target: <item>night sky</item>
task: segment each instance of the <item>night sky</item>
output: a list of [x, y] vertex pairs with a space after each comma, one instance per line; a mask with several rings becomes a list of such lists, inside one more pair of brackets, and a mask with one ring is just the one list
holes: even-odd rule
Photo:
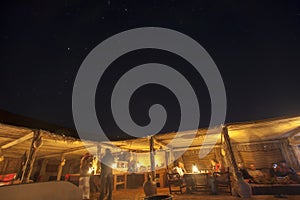
[[[104, 40], [115, 34], [129, 29], [141, 27], [160, 27], [169, 28], [184, 33], [199, 42], [215, 61], [223, 78], [227, 95], [227, 111], [226, 122], [236, 122], [300, 114], [300, 4], [296, 1], [215, 1], [211, 0], [201, 1], [118, 1], [114, 0], [102, 1], [71, 0], [61, 1], [42, 1], [22, 2], [9, 1], [2, 3], [0, 14], [1, 23], [0, 36], [1, 43], [0, 94], [0, 109], [67, 127], [74, 128], [72, 113], [72, 88], [78, 70], [82, 62], [91, 50]], [[122, 134], [111, 118], [109, 108], [109, 99], [114, 82], [133, 66], [154, 61], [172, 66], [183, 74], [193, 85], [199, 100], [201, 111], [200, 127], [207, 127], [210, 115], [210, 98], [206, 87], [201, 77], [195, 77], [195, 73], [189, 63], [169, 52], [147, 49], [125, 54], [113, 63], [98, 86], [96, 97], [97, 112], [102, 113], [101, 125], [117, 137]], [[165, 88], [157, 85], [147, 85], [136, 91], [130, 104], [130, 109], [133, 119], [140, 125], [148, 124], [147, 110], [153, 103], [160, 103], [165, 106], [169, 114], [167, 123], [161, 132], [173, 131], [177, 129], [180, 114], [177, 101], [173, 94]]]

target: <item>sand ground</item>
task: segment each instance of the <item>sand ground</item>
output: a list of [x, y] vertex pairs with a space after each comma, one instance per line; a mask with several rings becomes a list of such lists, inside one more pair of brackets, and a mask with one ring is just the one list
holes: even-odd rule
[[[241, 200], [241, 198], [240, 197], [232, 196], [228, 193], [221, 193], [217, 195], [211, 195], [207, 192], [195, 192], [192, 194], [172, 194], [174, 200], [192, 200], [196, 199], [209, 200]], [[145, 196], [142, 188], [137, 188], [139, 189], [120, 189], [116, 191], [113, 192], [113, 200], [143, 200]], [[278, 200], [283, 198], [277, 198], [272, 195], [254, 195], [248, 199], [259, 200]], [[288, 195], [283, 199], [296, 200], [300, 200], [300, 195]], [[168, 188], [158, 188], [158, 194], [169, 194], [169, 192]], [[99, 194], [97, 192], [92, 199], [94, 200], [98, 199]]]

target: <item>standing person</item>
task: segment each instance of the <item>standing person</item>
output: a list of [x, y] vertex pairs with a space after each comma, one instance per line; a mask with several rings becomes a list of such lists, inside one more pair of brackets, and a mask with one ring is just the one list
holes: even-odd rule
[[91, 167], [91, 163], [93, 159], [93, 157], [90, 153], [86, 153], [82, 158], [80, 164], [80, 171], [79, 188], [82, 190], [83, 194], [82, 198], [85, 199], [90, 199], [90, 179], [89, 168]]
[[103, 200], [105, 195], [106, 189], [106, 185], [108, 185], [108, 196], [107, 200], [112, 200], [113, 181], [112, 166], [112, 165], [114, 162], [114, 158], [110, 150], [111, 149], [106, 149], [104, 157], [101, 160], [101, 167], [100, 190], [100, 195], [99, 200]]
[[217, 193], [217, 187], [218, 183], [226, 183], [230, 180], [228, 180], [228, 176], [225, 174], [217, 174], [220, 173], [224, 173], [225, 171], [224, 165], [223, 167], [221, 161], [217, 161], [216, 159], [212, 159], [211, 162], [212, 169], [213, 173], [208, 179], [208, 183], [211, 189], [211, 194], [216, 195]]

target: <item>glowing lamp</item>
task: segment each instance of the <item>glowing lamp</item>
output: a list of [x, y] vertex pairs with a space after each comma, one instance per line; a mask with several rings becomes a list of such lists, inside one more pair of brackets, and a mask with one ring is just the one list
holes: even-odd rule
[[192, 167], [192, 173], [199, 173], [199, 171], [196, 165], [194, 164]]

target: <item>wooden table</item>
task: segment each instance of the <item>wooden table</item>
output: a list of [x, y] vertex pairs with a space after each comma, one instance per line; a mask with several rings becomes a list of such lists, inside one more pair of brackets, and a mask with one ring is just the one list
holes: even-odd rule
[[124, 174], [113, 174], [113, 185], [114, 183], [113, 188], [115, 192], [117, 190], [117, 186], [119, 185], [123, 185], [125, 190], [127, 187], [127, 173], [122, 173]]
[[186, 180], [191, 179], [193, 181], [194, 187], [195, 190], [199, 190], [208, 189], [209, 185], [209, 177], [211, 177], [211, 174], [207, 173], [185, 173], [183, 177]]
[[[113, 175], [114, 178], [113, 183], [114, 184], [113, 187], [114, 191], [116, 191], [118, 185], [123, 185], [124, 187], [124, 189], [126, 189], [128, 185], [130, 186], [128, 187], [141, 187], [146, 180], [148, 179], [148, 174], [151, 172], [138, 172], [134, 173], [122, 172], [115, 172]], [[159, 187], [166, 187], [166, 171], [165, 169], [161, 169], [156, 171], [156, 182], [158, 186]], [[131, 181], [135, 178], [129, 177], [130, 176], [134, 176], [134, 175], [138, 176], [142, 176], [145, 178], [141, 181], [139, 178], [138, 181], [134, 184], [130, 184], [128, 182], [128, 180], [132, 180]]]
[[[126, 189], [128, 184], [128, 176], [134, 175], [135, 174], [140, 175], [140, 174], [144, 176], [144, 178], [143, 183], [146, 179], [147, 181], [147, 173], [136, 173], [120, 172], [118, 173], [114, 173], [113, 176], [114, 177], [113, 184], [113, 188], [115, 192], [117, 190], [117, 186], [119, 185], [123, 185], [124, 187], [124, 189]], [[129, 185], [131, 186], [130, 183]]]

